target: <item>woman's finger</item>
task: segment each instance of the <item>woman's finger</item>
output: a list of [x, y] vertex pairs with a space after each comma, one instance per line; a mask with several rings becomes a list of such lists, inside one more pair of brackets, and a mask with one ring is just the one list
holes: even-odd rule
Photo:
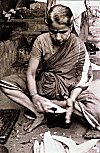
[[44, 110], [41, 104], [42, 103], [37, 102], [35, 105], [36, 108], [38, 112], [43, 112], [44, 114]]

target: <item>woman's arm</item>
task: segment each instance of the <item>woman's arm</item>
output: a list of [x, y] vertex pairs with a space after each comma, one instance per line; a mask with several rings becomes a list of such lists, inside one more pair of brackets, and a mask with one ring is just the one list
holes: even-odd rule
[[36, 77], [36, 73], [39, 63], [39, 59], [37, 58], [31, 57], [29, 61], [29, 65], [27, 71], [27, 77], [28, 87], [31, 97], [33, 95], [34, 96], [37, 92], [36, 82], [35, 77]]
[[69, 99], [68, 97], [66, 100], [66, 107], [67, 111], [66, 115], [65, 119], [66, 117], [66, 123], [70, 123], [71, 121], [71, 117], [73, 110], [73, 104], [76, 100], [78, 96], [79, 96], [83, 89], [87, 88], [91, 80], [91, 74], [87, 74], [89, 73], [90, 63], [88, 54], [85, 47], [83, 43], [81, 42], [82, 43], [78, 45], [80, 45], [79, 48], [79, 54], [76, 66], [76, 73], [77, 75], [75, 76], [77, 81], [76, 85], [72, 90], [70, 93]]
[[54, 111], [50, 108], [55, 108], [57, 109], [56, 113], [61, 113], [66, 112], [66, 110], [62, 108], [61, 107], [56, 105], [57, 104], [54, 104], [48, 99], [39, 95], [37, 91], [36, 80], [35, 80], [37, 68], [38, 68], [39, 62], [38, 58], [31, 57], [29, 63], [28, 69], [27, 72], [27, 77], [28, 87], [31, 97], [32, 95], [32, 100], [33, 104], [38, 112], [43, 112], [41, 113], [45, 112], [49, 112], [54, 113]]
[[[72, 91], [71, 92], [70, 97], [74, 102], [76, 99], [82, 91], [83, 90], [87, 88], [89, 84], [92, 80], [93, 76], [92, 72], [91, 65], [88, 52], [87, 51], [83, 42], [80, 42], [79, 47], [79, 56], [76, 67], [76, 71], [77, 77], [75, 78], [79, 81], [77, 83], [76, 85]], [[77, 79], [78, 76], [79, 79]]]
[[32, 101], [35, 107], [38, 112], [43, 112], [47, 111], [47, 107], [46, 109], [47, 106], [45, 104], [46, 101], [48, 105], [49, 101], [50, 102], [49, 100], [45, 98], [40, 96], [37, 91], [36, 80], [35, 81], [36, 76], [36, 72], [39, 64], [39, 59], [34, 57], [31, 57], [29, 61], [29, 64], [27, 72], [27, 79], [28, 87], [30, 94], [32, 98]]
[[70, 97], [74, 103], [76, 100], [76, 99], [82, 91], [82, 88], [79, 87], [74, 89], [71, 91]]
[[29, 61], [29, 64], [27, 72], [27, 77], [28, 87], [30, 94], [32, 98], [33, 103], [35, 107], [38, 112], [43, 112], [47, 111], [47, 104], [51, 102], [49, 100], [45, 98], [40, 96], [37, 91], [36, 80], [35, 81], [36, 76], [36, 72], [39, 64], [39, 59], [34, 57], [31, 57]]

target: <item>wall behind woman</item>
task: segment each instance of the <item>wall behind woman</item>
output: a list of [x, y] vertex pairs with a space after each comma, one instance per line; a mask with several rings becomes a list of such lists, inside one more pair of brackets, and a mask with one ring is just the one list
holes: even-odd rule
[[[6, 32], [0, 37], [0, 44], [0, 78], [2, 78], [4, 76], [9, 75], [15, 72], [16, 70], [21, 71], [26, 70], [25, 66], [23, 65], [27, 66], [26, 59], [27, 61], [27, 55], [29, 58], [29, 51], [28, 44], [27, 46], [25, 40], [23, 45], [21, 38], [25, 38], [28, 42], [28, 43], [31, 47], [36, 37], [42, 33], [43, 33], [48, 30], [44, 22], [45, 10], [45, 3], [36, 3], [34, 4], [35, 6], [33, 12], [33, 18], [30, 18], [30, 16], [26, 18], [25, 19], [25, 14], [22, 16], [24, 17], [23, 19], [15, 18], [11, 19], [6, 22], [1, 22], [3, 33], [5, 30], [5, 26], [7, 25], [13, 27], [9, 37], [4, 37], [6, 39], [3, 39], [3, 38], [4, 34], [7, 34], [7, 29]], [[28, 8], [27, 10], [29, 11]], [[23, 56], [20, 56], [21, 55]]]
[[3, 8], [3, 10], [8, 11], [12, 8], [14, 9], [15, 8], [18, 1], [19, 0], [1, 0], [1, 4]]

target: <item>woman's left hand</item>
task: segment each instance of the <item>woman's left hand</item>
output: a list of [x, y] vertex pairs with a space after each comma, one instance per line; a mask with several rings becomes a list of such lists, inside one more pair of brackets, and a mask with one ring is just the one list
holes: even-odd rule
[[73, 100], [70, 98], [69, 97], [66, 101], [66, 110], [65, 123], [68, 124], [71, 122], [71, 116], [73, 112]]

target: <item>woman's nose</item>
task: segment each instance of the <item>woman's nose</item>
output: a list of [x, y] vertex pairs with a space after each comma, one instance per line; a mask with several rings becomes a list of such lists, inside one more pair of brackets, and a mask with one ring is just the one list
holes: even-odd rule
[[61, 40], [61, 34], [59, 33], [57, 33], [56, 38], [57, 40]]

